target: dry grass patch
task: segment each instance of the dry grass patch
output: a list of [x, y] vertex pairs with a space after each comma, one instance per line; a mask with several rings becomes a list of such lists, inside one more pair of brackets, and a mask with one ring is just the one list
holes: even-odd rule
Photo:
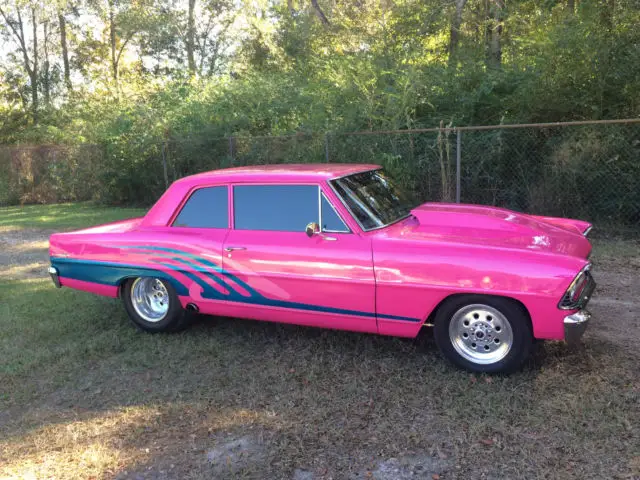
[[41, 421], [44, 425], [22, 435], [6, 440], [0, 441], [0, 475], [9, 478], [100, 478], [114, 475], [127, 463], [144, 460], [146, 451], [130, 447], [136, 438], [136, 433], [157, 421], [158, 409], [150, 407], [126, 407], [96, 415], [80, 415], [85, 418]]

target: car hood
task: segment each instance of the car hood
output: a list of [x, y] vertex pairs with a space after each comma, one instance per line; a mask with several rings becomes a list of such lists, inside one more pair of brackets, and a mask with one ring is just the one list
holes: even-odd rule
[[388, 232], [392, 235], [396, 234], [408, 239], [475, 244], [493, 247], [524, 249], [587, 258], [591, 250], [590, 242], [580, 233], [586, 223], [567, 219], [545, 219], [501, 208], [473, 205], [437, 203], [426, 203], [411, 211], [412, 216], [397, 226], [394, 232]]

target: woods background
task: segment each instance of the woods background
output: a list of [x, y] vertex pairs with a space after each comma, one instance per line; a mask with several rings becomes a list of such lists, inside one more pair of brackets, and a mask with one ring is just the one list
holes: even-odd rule
[[[453, 200], [455, 195], [456, 132], [446, 127], [629, 118], [640, 115], [640, 0], [452, 0], [309, 0], [59, 1], [0, 0], [0, 195], [0, 204], [86, 200], [125, 204], [150, 204], [174, 178], [205, 169], [254, 163], [322, 161], [343, 162], [374, 162], [384, 164], [423, 200]], [[461, 200], [495, 204], [537, 213], [579, 216], [633, 230], [640, 224], [640, 124], [613, 125], [467, 131], [462, 138]], [[346, 135], [355, 131], [402, 130], [443, 126], [435, 132]]]

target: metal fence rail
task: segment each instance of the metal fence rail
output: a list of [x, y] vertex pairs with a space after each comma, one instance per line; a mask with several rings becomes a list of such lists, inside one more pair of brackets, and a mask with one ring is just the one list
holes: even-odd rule
[[189, 174], [223, 167], [276, 163], [376, 163], [382, 165], [420, 200], [476, 203], [501, 206], [525, 212], [581, 218], [596, 222], [617, 233], [640, 232], [640, 119], [459, 127], [448, 125], [428, 129], [299, 134], [283, 136], [167, 138], [152, 144], [126, 144], [126, 149], [110, 145], [50, 146], [0, 146], [0, 203], [73, 201], [92, 199], [121, 203], [151, 203], [163, 192], [169, 182]]

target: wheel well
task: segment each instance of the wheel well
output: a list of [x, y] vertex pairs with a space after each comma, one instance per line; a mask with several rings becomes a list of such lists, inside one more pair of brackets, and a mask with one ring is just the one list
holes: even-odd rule
[[530, 329], [532, 333], [533, 331], [531, 316], [525, 305], [520, 301], [512, 297], [497, 295], [474, 293], [461, 293], [457, 294], [451, 294], [441, 300], [428, 316], [424, 323], [427, 325], [432, 325], [440, 308], [448, 302], [455, 298], [468, 297], [474, 296], [500, 298], [511, 302], [519, 307], [524, 314]]
[[122, 294], [124, 286], [128, 280], [133, 279], [131, 278], [136, 278], [136, 276], [127, 276], [118, 280], [117, 284], [118, 290], [117, 292], [118, 296], [117, 298], [122, 298]]

